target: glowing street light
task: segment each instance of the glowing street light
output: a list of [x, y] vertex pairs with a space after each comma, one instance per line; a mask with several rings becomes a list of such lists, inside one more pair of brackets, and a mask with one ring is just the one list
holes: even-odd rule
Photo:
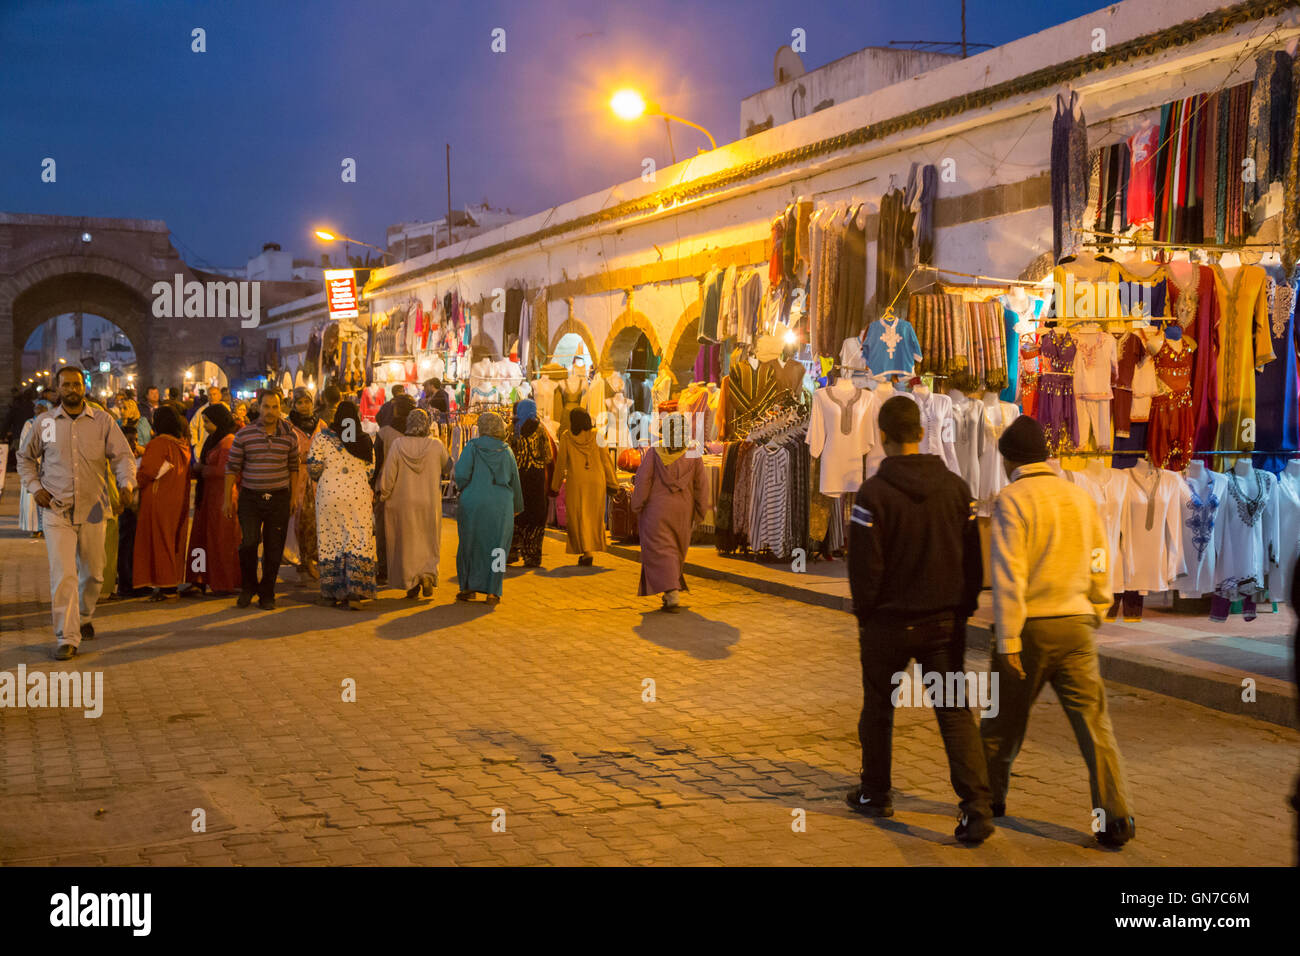
[[314, 236], [322, 241], [327, 242], [341, 241], [347, 243], [358, 244], [373, 249], [382, 255], [389, 258], [395, 258], [392, 254], [381, 248], [372, 244], [345, 236], [335, 234], [327, 230], [319, 229], [313, 232]]
[[619, 117], [627, 121], [635, 120], [644, 115], [655, 115], [663, 117], [668, 134], [671, 157], [676, 163], [675, 152], [672, 145], [670, 121], [676, 121], [700, 131], [709, 139], [711, 149], [717, 149], [716, 140], [705, 127], [679, 116], [665, 112], [657, 103], [647, 102], [641, 94], [633, 89], [626, 88], [616, 91], [612, 96], [609, 104], [612, 111]]

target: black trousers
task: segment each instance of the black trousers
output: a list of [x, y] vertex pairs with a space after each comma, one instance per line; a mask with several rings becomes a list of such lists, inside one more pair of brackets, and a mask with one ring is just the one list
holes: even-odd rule
[[[890, 803], [894, 709], [893, 696], [898, 685], [893, 676], [907, 670], [910, 660], [915, 659], [923, 673], [935, 671], [945, 675], [964, 671], [966, 620], [949, 614], [913, 621], [874, 621], [860, 625], [859, 630], [864, 700], [858, 728], [863, 755], [861, 776], [862, 792], [873, 800]], [[951, 783], [960, 801], [960, 809], [972, 819], [991, 817], [991, 797], [984, 754], [977, 719], [967, 705], [947, 707], [942, 699], [934, 709], [947, 755]]]
[[[286, 539], [291, 503], [289, 488], [266, 492], [241, 489], [238, 498], [238, 516], [241, 533], [239, 553], [242, 591], [266, 598], [273, 597]], [[260, 583], [258, 579], [257, 556], [259, 544], [262, 548], [262, 575]]]

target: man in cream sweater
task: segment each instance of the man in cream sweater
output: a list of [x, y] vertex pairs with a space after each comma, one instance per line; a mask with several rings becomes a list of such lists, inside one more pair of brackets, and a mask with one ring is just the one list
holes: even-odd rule
[[1041, 424], [1023, 415], [1004, 432], [998, 443], [1011, 484], [998, 495], [991, 522], [991, 557], [996, 646], [993, 662], [1001, 697], [996, 715], [980, 721], [988, 766], [995, 816], [1004, 815], [1011, 768], [1021, 746], [1032, 706], [1045, 683], [1051, 683], [1072, 726], [1090, 775], [1094, 831], [1102, 845], [1120, 847], [1133, 837], [1135, 829], [1125, 785], [1122, 762], [1109, 717], [1093, 634], [1110, 605], [1107, 535], [1094, 502], [1087, 492], [1058, 476], [1046, 463], [1048, 452]]

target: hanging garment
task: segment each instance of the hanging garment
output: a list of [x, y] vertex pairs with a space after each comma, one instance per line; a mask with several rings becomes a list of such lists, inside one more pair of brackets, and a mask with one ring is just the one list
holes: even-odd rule
[[1040, 386], [1040, 353], [1038, 345], [1039, 336], [1031, 333], [1019, 337], [1017, 349], [1020, 361], [1018, 400], [1024, 414], [1037, 418], [1039, 390]]
[[1125, 332], [1117, 342], [1117, 369], [1112, 411], [1116, 439], [1130, 437], [1134, 396], [1134, 379], [1139, 365], [1150, 360], [1143, 338], [1136, 332]]
[[1187, 490], [1182, 509], [1183, 554], [1185, 570], [1174, 582], [1181, 596], [1196, 598], [1214, 591], [1216, 560], [1222, 545], [1224, 522], [1222, 518], [1223, 511], [1229, 504], [1227, 476], [1205, 469], [1197, 479], [1184, 471], [1183, 480]]
[[1194, 423], [1193, 443], [1196, 449], [1208, 450], [1214, 447], [1218, 425], [1218, 361], [1221, 337], [1220, 320], [1220, 297], [1216, 292], [1217, 282], [1215, 269], [1209, 266], [1191, 266], [1186, 283], [1181, 278], [1179, 264], [1173, 263], [1168, 268], [1171, 311], [1179, 323], [1197, 344], [1192, 378], [1193, 384], [1192, 398]]
[[981, 412], [981, 426], [979, 452], [979, 475], [978, 486], [972, 486], [973, 497], [977, 499], [977, 513], [983, 517], [991, 517], [994, 502], [998, 494], [1009, 482], [1003, 466], [1003, 459], [998, 447], [998, 441], [1002, 434], [1020, 414], [1019, 408], [1009, 403], [997, 402], [991, 405], [981, 401], [973, 401]]
[[1064, 472], [1064, 477], [1088, 492], [1096, 504], [1106, 532], [1108, 549], [1107, 568], [1108, 579], [1107, 590], [1113, 594], [1122, 591], [1121, 533], [1130, 483], [1127, 472], [1103, 465], [1099, 468], [1090, 463], [1090, 467], [1080, 470], [1069, 470]]
[[948, 395], [952, 400], [952, 418], [954, 435], [953, 448], [958, 467], [958, 473], [966, 480], [974, 498], [980, 482], [980, 453], [984, 423], [984, 407], [982, 402], [958, 392]]
[[829, 339], [832, 343], [857, 334], [865, 324], [864, 313], [866, 297], [866, 272], [867, 268], [865, 223], [867, 219], [865, 206], [857, 205], [850, 208], [842, 236], [842, 247], [838, 261], [839, 271], [834, 312], [834, 325]]
[[842, 379], [830, 387], [817, 390], [814, 394], [806, 442], [812, 456], [819, 459], [820, 478], [819, 491], [825, 495], [838, 495], [856, 492], [863, 480], [863, 459], [879, 441], [876, 426], [878, 411], [876, 396], [871, 391], [854, 387], [851, 382]]
[[1074, 366], [1074, 388], [1080, 447], [1092, 446], [1100, 450], [1109, 450], [1111, 446], [1111, 402], [1114, 396], [1112, 384], [1118, 374], [1118, 348], [1114, 336], [1095, 327], [1085, 326], [1074, 330], [1073, 334], [1077, 348]]
[[1145, 225], [1152, 221], [1154, 213], [1155, 148], [1159, 140], [1159, 128], [1155, 125], [1148, 125], [1128, 139], [1130, 166], [1126, 204], [1126, 217], [1130, 225]]
[[[1189, 493], [1179, 473], [1153, 468], [1136, 467], [1121, 472], [1129, 483], [1121, 520], [1121, 542], [1124, 591], [1156, 592], [1170, 589], [1184, 566], [1181, 518], [1184, 500]], [[1115, 581], [1115, 590], [1121, 590]]]
[[737, 353], [733, 358], [730, 372], [723, 383], [723, 393], [719, 402], [718, 411], [720, 430], [726, 440], [737, 436], [737, 423], [757, 415], [770, 406], [777, 396], [779, 389], [770, 364], [758, 363], [756, 368], [749, 360], [740, 360]]
[[1056, 455], [1078, 448], [1079, 435], [1074, 394], [1074, 364], [1077, 348], [1071, 333], [1054, 330], [1039, 338], [1038, 350], [1044, 366], [1040, 366], [1036, 418], [1044, 427], [1049, 449]]
[[1252, 468], [1246, 477], [1239, 476], [1234, 470], [1226, 472], [1229, 500], [1222, 517], [1224, 525], [1222, 544], [1215, 570], [1215, 594], [1228, 600], [1255, 599], [1265, 586], [1267, 574], [1277, 565], [1279, 526], [1279, 498], [1277, 478], [1268, 472]]
[[1300, 374], [1297, 370], [1296, 332], [1294, 318], [1296, 297], [1300, 281], [1288, 281], [1281, 265], [1264, 267], [1269, 277], [1266, 286], [1272, 349], [1277, 359], [1256, 372], [1255, 384], [1257, 433], [1256, 447], [1266, 450], [1254, 456], [1254, 465], [1276, 473], [1285, 467], [1290, 453], [1300, 449], [1300, 404], [1297, 400], [1300, 383]]
[[1180, 348], [1175, 349], [1174, 344], [1167, 339], [1154, 357], [1155, 369], [1159, 382], [1159, 391], [1152, 400], [1148, 436], [1148, 450], [1151, 462], [1158, 467], [1181, 471], [1190, 460], [1193, 452], [1194, 418], [1191, 381], [1196, 343], [1188, 337], [1183, 337]]
[[[1081, 108], [1079, 93], [1071, 91], [1068, 95], [1058, 93], [1056, 101], [1056, 114], [1053, 122], [1051, 146], [1051, 191], [1053, 222], [1053, 261], [1059, 261], [1063, 256], [1075, 254], [1082, 245], [1081, 225], [1086, 204], [1089, 169], [1086, 121]], [[884, 201], [882, 197], [882, 218], [884, 210]]]
[[778, 557], [787, 557], [791, 550], [788, 485], [791, 475], [790, 454], [782, 443], [774, 442], [758, 446], [753, 453], [751, 498], [750, 503], [749, 537], [751, 550], [769, 550]]
[[896, 318], [892, 320], [881, 318], [868, 328], [866, 340], [863, 345], [864, 357], [868, 368], [873, 375], [900, 374], [911, 377], [916, 364], [922, 357], [921, 351], [914, 328], [906, 319]]
[[1293, 574], [1300, 555], [1300, 472], [1294, 467], [1289, 467], [1278, 476], [1278, 541], [1277, 546], [1278, 566], [1268, 574], [1268, 587], [1273, 600], [1290, 600]]
[[953, 419], [953, 401], [949, 396], [935, 392], [918, 385], [910, 392], [904, 393], [919, 406], [923, 431], [919, 453], [937, 455], [952, 472], [961, 475], [961, 469], [958, 461], [955, 443], [956, 428]]
[[1256, 447], [1245, 421], [1256, 419], [1256, 372], [1274, 359], [1267, 295], [1267, 272], [1258, 266], [1242, 266], [1229, 278], [1223, 269], [1215, 266], [1218, 282], [1216, 289], [1222, 318], [1218, 370], [1219, 395], [1218, 432], [1214, 451], [1252, 449]]

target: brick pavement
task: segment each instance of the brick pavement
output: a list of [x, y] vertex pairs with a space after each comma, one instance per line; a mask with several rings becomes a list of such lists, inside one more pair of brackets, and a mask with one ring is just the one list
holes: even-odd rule
[[[1049, 691], [1039, 703], [1017, 769], [1008, 817], [998, 835], [978, 850], [961, 847], [952, 838], [955, 808], [932, 715], [900, 709], [895, 746], [896, 818], [881, 822], [858, 819], [840, 801], [854, 781], [859, 674], [851, 617], [714, 581], [692, 581], [688, 610], [669, 616], [636, 595], [637, 565], [608, 555], [581, 570], [548, 539], [543, 571], [511, 571], [501, 606], [453, 604], [455, 525], [444, 528], [442, 585], [431, 602], [415, 603], [390, 590], [361, 613], [315, 607], [309, 591], [282, 584], [280, 609], [239, 611], [230, 599], [111, 602], [96, 615], [100, 637], [69, 665], [52, 663], [43, 544], [18, 536], [10, 493], [0, 503], [0, 669], [103, 671], [107, 703], [97, 721], [70, 710], [0, 710], [0, 861], [7, 863], [195, 865], [498, 864], [1252, 865], [1288, 863], [1291, 821], [1285, 803], [1300, 736], [1291, 730], [1117, 685], [1109, 696], [1137, 810], [1140, 839], [1119, 853], [1097, 849], [1089, 836], [1087, 777], [1069, 729]], [[345, 677], [356, 681], [356, 703], [340, 699]], [[206, 832], [192, 832], [193, 810], [206, 813]], [[806, 832], [792, 831], [795, 810], [805, 811]], [[654, 680], [655, 702], [642, 700], [646, 678]]]

